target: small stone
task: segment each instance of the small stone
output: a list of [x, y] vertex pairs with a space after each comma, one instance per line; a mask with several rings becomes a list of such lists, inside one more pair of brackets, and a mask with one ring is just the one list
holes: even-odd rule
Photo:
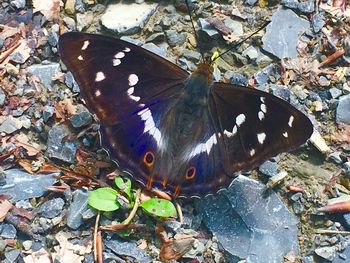
[[67, 0], [65, 4], [64, 9], [67, 14], [72, 15], [76, 12], [75, 11], [76, 0]]
[[314, 109], [316, 112], [320, 112], [323, 111], [323, 105], [322, 101], [315, 101], [313, 102], [314, 108]]
[[53, 116], [55, 109], [53, 106], [48, 106], [48, 105], [44, 107], [43, 112], [43, 118], [44, 122], [47, 122], [49, 119], [50, 118]]
[[94, 17], [94, 13], [90, 11], [86, 11], [88, 12], [80, 13], [76, 14], [76, 26], [78, 31], [81, 31], [87, 28], [92, 24]]
[[44, 217], [47, 218], [51, 219], [61, 214], [63, 209], [64, 204], [65, 204], [63, 199], [61, 198], [56, 198], [49, 200], [42, 204], [39, 209], [39, 214]]
[[313, 256], [305, 256], [307, 257], [302, 257], [301, 262], [304, 263], [315, 263], [314, 258], [313, 260]]
[[295, 202], [301, 200], [302, 196], [302, 193], [297, 193], [293, 195], [290, 197], [291, 200]]
[[160, 33], [155, 33], [151, 35], [148, 37], [147, 38], [145, 41], [148, 42], [161, 42], [165, 40], [165, 34], [162, 32], [158, 32]]
[[3, 252], [5, 249], [7, 245], [7, 242], [5, 240], [1, 239], [0, 240], [0, 252]]
[[347, 176], [350, 176], [350, 162], [348, 162], [350, 161], [346, 162], [343, 164], [343, 168]]
[[216, 38], [220, 36], [220, 33], [209, 23], [204, 19], [203, 18], [199, 18], [198, 23], [202, 31], [206, 33], [210, 38]]
[[0, 236], [6, 239], [12, 239], [16, 238], [17, 232], [16, 228], [11, 224], [5, 223], [2, 226], [2, 230]]
[[297, 85], [293, 87], [292, 90], [293, 94], [300, 100], [304, 100], [306, 99], [308, 95], [301, 86]]
[[299, 201], [293, 202], [292, 207], [295, 214], [299, 215], [304, 211], [304, 207], [302, 203], [298, 200]]
[[179, 233], [178, 232], [181, 228], [181, 223], [177, 221], [165, 221], [164, 226], [169, 230], [175, 233]]
[[314, 131], [310, 138], [310, 141], [321, 153], [326, 154], [330, 152], [331, 150], [327, 144], [326, 143], [326, 142], [318, 131], [314, 129]]
[[225, 78], [231, 81], [229, 82], [234, 85], [244, 86], [247, 87], [248, 85], [248, 78], [242, 74], [231, 71], [226, 71], [224, 75]]
[[31, 240], [25, 240], [27, 241], [23, 241], [22, 245], [24, 249], [24, 250], [28, 251], [32, 247], [33, 243]]
[[91, 114], [87, 111], [85, 111], [75, 114], [69, 119], [71, 123], [74, 128], [79, 128], [87, 125], [91, 123], [92, 122], [92, 118]]
[[349, 115], [350, 109], [350, 95], [344, 95], [339, 98], [339, 101], [336, 112], [336, 120], [337, 124], [342, 124], [340, 123], [346, 124], [350, 124], [350, 113]]
[[5, 102], [6, 97], [4, 92], [0, 86], [0, 106], [3, 106]]
[[67, 212], [67, 226], [73, 229], [77, 229], [84, 223], [82, 214], [88, 209], [88, 192], [79, 189], [74, 192], [73, 201], [70, 205]]
[[22, 128], [22, 124], [18, 119], [11, 116], [6, 116], [3, 121], [0, 125], [0, 133], [5, 132], [3, 133], [10, 134]]
[[70, 163], [75, 163], [75, 156], [79, 143], [77, 140], [72, 141], [68, 141], [64, 139], [72, 133], [69, 131], [68, 127], [62, 124], [55, 124], [48, 133], [47, 150], [46, 152], [49, 158], [54, 158]]
[[259, 54], [257, 49], [255, 47], [251, 46], [249, 47], [242, 52], [242, 55], [249, 58], [250, 60], [254, 60], [257, 59], [258, 55]]
[[166, 33], [167, 40], [169, 45], [172, 46], [178, 46], [183, 45], [186, 41], [187, 37], [187, 33], [184, 32], [180, 33], [179, 33], [175, 30], [167, 30]]
[[342, 164], [343, 162], [342, 157], [341, 159], [341, 155], [342, 153], [340, 152], [333, 152], [328, 156], [330, 160], [331, 160], [337, 164]]
[[278, 164], [269, 160], [268, 160], [263, 163], [263, 164], [259, 166], [259, 171], [263, 174], [269, 177], [271, 177], [277, 174], [278, 172]]
[[187, 49], [183, 52], [183, 56], [186, 58], [195, 62], [199, 62], [201, 58], [201, 54], [199, 52], [191, 50], [187, 50]]
[[80, 89], [71, 72], [67, 72], [65, 75], [65, 83], [67, 86], [68, 87], [74, 92], [80, 92]]
[[256, 4], [258, 0], [245, 0], [245, 4], [246, 3], [251, 6], [252, 6]]
[[254, 73], [254, 77], [259, 87], [267, 83], [269, 79], [269, 76], [274, 73], [274, 66], [271, 64], [269, 65], [260, 71], [256, 73]]
[[307, 1], [303, 2], [300, 2], [298, 5], [298, 9], [303, 13], [309, 14], [314, 12], [315, 10], [315, 6], [314, 1]]
[[331, 97], [335, 99], [342, 95], [342, 91], [334, 87], [334, 88], [329, 89], [329, 94], [330, 92]]
[[328, 260], [328, 261], [332, 261], [335, 257], [336, 253], [336, 248], [334, 247], [320, 247], [315, 249], [315, 253], [322, 258]]
[[8, 262], [13, 263], [18, 262], [18, 260], [17, 262], [19, 256], [21, 252], [19, 249], [12, 249], [14, 250], [9, 250], [5, 252], [5, 257], [7, 261], [3, 261], [7, 263]]
[[223, 22], [226, 26], [232, 30], [231, 34], [235, 35], [236, 36], [242, 36], [243, 34], [243, 24], [238, 21], [232, 19], [228, 17], [226, 17], [223, 21]]
[[162, 57], [167, 58], [167, 52], [166, 48], [161, 48], [153, 43], [147, 43], [142, 45], [143, 48], [148, 50]]
[[11, 0], [10, 4], [12, 4], [10, 5], [18, 9], [22, 9], [25, 8], [26, 2], [26, 0]]
[[52, 79], [55, 74], [59, 72], [60, 65], [57, 63], [54, 63], [50, 64], [36, 64], [32, 65], [27, 68], [28, 72], [29, 73], [38, 77], [41, 81], [46, 87], [51, 87], [53, 83]]
[[107, 28], [118, 33], [123, 34], [133, 34], [139, 31], [148, 21], [157, 8], [157, 4], [152, 3], [152, 4], [144, 2], [146, 3], [138, 4], [135, 3], [129, 4], [120, 3], [116, 4], [112, 4], [107, 7], [105, 12], [101, 18], [101, 23]]
[[57, 32], [56, 32], [52, 30], [50, 30], [48, 38], [48, 42], [52, 47], [56, 47], [58, 43], [59, 36], [58, 36]]
[[324, 87], [328, 87], [330, 84], [331, 83], [330, 80], [329, 80], [324, 76], [320, 76], [318, 82], [320, 85], [320, 86]]
[[319, 33], [325, 24], [325, 22], [323, 16], [322, 16], [318, 13], [317, 13], [313, 15], [311, 20], [312, 26], [312, 30], [313, 28], [314, 33]]

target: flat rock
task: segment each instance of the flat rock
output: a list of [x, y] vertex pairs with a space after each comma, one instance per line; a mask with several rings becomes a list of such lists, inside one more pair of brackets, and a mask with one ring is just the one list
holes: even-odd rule
[[57, 63], [53, 63], [49, 64], [35, 64], [28, 67], [27, 69], [30, 74], [37, 76], [46, 87], [50, 87], [53, 83], [52, 79], [55, 74], [60, 71], [60, 65]]
[[297, 46], [299, 35], [305, 31], [310, 27], [310, 23], [306, 20], [301, 18], [295, 14], [292, 10], [280, 8], [274, 13], [272, 17], [271, 22], [267, 27], [266, 33], [262, 39], [263, 43], [263, 49], [281, 59], [284, 58], [295, 58], [297, 54]]
[[42, 197], [46, 192], [48, 187], [53, 185], [57, 180], [52, 176], [54, 175], [58, 176], [58, 174], [30, 174], [21, 170], [17, 169], [11, 169], [9, 170], [5, 170], [6, 185], [0, 187], [0, 194], [5, 194], [11, 197], [15, 201], [23, 200], [31, 198]]
[[136, 262], [143, 263], [153, 262], [152, 261], [152, 260], [149, 256], [145, 255], [143, 251], [139, 248], [138, 248], [136, 243], [132, 242], [124, 241], [117, 239], [112, 239], [108, 240], [104, 241], [105, 246], [111, 250], [111, 251], [119, 256], [125, 256], [129, 257], [134, 258]]
[[38, 211], [41, 216], [51, 219], [61, 214], [65, 203], [63, 199], [61, 198], [54, 198], [45, 202], [40, 206], [39, 211]]
[[21, 121], [17, 118], [15, 118], [11, 116], [5, 116], [1, 124], [0, 125], [0, 133], [5, 132], [3, 133], [10, 134], [22, 128], [23, 125]]
[[350, 93], [349, 95], [345, 95], [340, 97], [336, 112], [336, 121], [339, 125], [341, 123], [346, 124], [350, 124], [350, 113], [349, 115], [350, 109]]
[[117, 33], [124, 34], [133, 34], [139, 31], [147, 22], [151, 16], [155, 11], [158, 5], [153, 3], [152, 4], [144, 2], [140, 4], [133, 3], [129, 4], [123, 3], [113, 4], [108, 6], [104, 14], [102, 15], [101, 20], [102, 24], [107, 28]]
[[262, 184], [256, 181], [242, 176], [238, 176], [229, 188], [220, 192], [214, 196], [209, 196], [196, 201], [196, 205], [197, 211], [203, 215], [203, 222], [207, 227], [217, 238], [219, 242], [230, 258], [230, 262], [237, 262], [243, 259], [253, 263], [279, 262], [283, 262], [283, 258], [288, 252], [293, 251], [295, 255], [298, 255], [297, 225], [298, 221], [296, 217], [290, 213], [274, 192], [265, 192], [266, 187]]
[[88, 208], [88, 192], [79, 189], [74, 192], [73, 197], [73, 201], [70, 205], [67, 212], [67, 224], [70, 228], [74, 229], [78, 229], [83, 223], [83, 214]]
[[2, 228], [0, 236], [6, 239], [15, 239], [17, 234], [17, 231], [15, 227], [11, 224], [10, 224], [5, 223], [1, 225], [1, 229]]
[[68, 127], [62, 124], [55, 124], [50, 130], [48, 134], [47, 149], [46, 153], [49, 158], [55, 158], [66, 162], [73, 163], [75, 160], [75, 154], [79, 144], [77, 141], [67, 141], [63, 139], [72, 134]]

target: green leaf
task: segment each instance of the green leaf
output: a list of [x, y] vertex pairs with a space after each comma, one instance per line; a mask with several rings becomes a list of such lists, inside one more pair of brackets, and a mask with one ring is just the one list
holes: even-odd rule
[[119, 204], [116, 199], [117, 191], [111, 188], [107, 187], [105, 188], [100, 188], [92, 191], [89, 195], [88, 200], [88, 204], [94, 208], [101, 211], [113, 211], [119, 209]]
[[130, 199], [131, 195], [131, 180], [128, 178], [123, 178], [119, 176], [120, 177], [116, 177], [114, 181], [117, 187], [125, 193]]
[[140, 206], [150, 214], [153, 215], [160, 217], [175, 217], [177, 213], [175, 207], [172, 202], [164, 199], [154, 198], [152, 198], [140, 204]]

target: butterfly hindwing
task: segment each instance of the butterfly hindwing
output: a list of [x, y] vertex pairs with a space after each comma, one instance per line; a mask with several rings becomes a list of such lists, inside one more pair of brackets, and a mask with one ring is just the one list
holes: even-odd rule
[[313, 127], [309, 119], [302, 113], [285, 101], [268, 93], [255, 89], [221, 83], [213, 83], [209, 101], [211, 112], [214, 117], [214, 121], [223, 141], [224, 146], [222, 152], [225, 157], [224, 164], [227, 171], [234, 172], [244, 170], [248, 170], [260, 164], [265, 160], [282, 152], [293, 150], [305, 142], [311, 135], [313, 131]]

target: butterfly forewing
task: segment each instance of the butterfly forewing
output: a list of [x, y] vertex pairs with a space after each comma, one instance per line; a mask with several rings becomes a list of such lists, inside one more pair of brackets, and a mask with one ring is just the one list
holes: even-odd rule
[[183, 85], [184, 81], [189, 75], [186, 71], [164, 59], [142, 48], [125, 41], [105, 36], [74, 32], [64, 34], [60, 37], [59, 46], [59, 50], [62, 60], [73, 74], [80, 87], [82, 96], [92, 113], [95, 113], [101, 124], [112, 125], [120, 122], [134, 113], [145, 108], [163, 98], [176, 97], [181, 90], [179, 86]]
[[282, 152], [293, 150], [305, 142], [311, 135], [313, 131], [313, 127], [309, 119], [302, 113], [285, 101], [268, 93], [253, 89], [221, 83], [214, 83], [211, 90], [210, 101], [211, 112], [216, 126], [223, 141], [224, 146], [222, 150], [222, 154], [225, 167], [228, 172], [233, 172], [250, 169], [257, 166], [265, 160]]

